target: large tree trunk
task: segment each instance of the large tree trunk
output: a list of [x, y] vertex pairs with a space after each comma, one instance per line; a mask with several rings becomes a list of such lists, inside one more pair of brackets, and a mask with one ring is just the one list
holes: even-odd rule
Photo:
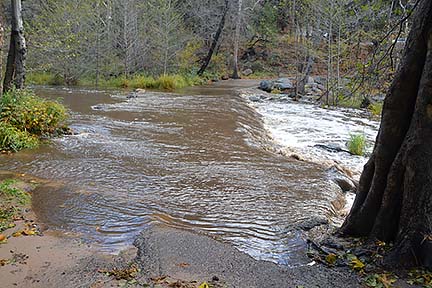
[[3, 88], [5, 92], [9, 90], [14, 86], [18, 89], [24, 88], [25, 76], [26, 43], [23, 28], [21, 0], [11, 0], [12, 4], [12, 24], [10, 44], [6, 68], [4, 84]]
[[346, 235], [363, 236], [388, 242], [393, 241], [395, 245], [385, 260], [389, 263], [409, 266], [424, 265], [432, 268], [432, 102], [432, 0], [422, 0], [413, 16], [414, 21], [407, 43], [402, 64], [387, 95], [384, 105], [381, 125], [373, 153], [362, 174], [356, 199], [350, 213], [341, 228], [341, 232]]
[[229, 1], [225, 0], [225, 6], [223, 10], [221, 19], [216, 33], [214, 37], [213, 38], [212, 43], [209, 50], [207, 55], [203, 62], [201, 67], [197, 74], [201, 76], [204, 73], [208, 66], [210, 62], [216, 47], [219, 41], [219, 39], [221, 35], [225, 25], [226, 16], [229, 8]]

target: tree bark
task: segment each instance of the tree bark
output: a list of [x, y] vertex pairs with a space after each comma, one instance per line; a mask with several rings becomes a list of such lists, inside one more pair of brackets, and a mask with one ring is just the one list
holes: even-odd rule
[[208, 66], [210, 62], [216, 47], [219, 41], [219, 39], [221, 35], [225, 25], [226, 16], [229, 8], [229, 1], [225, 0], [225, 6], [223, 10], [221, 19], [219, 23], [217, 31], [214, 37], [213, 38], [212, 43], [209, 50], [207, 55], [203, 62], [201, 67], [197, 74], [201, 76], [204, 73]]
[[386, 242], [393, 241], [395, 246], [385, 259], [389, 264], [399, 264], [403, 266], [413, 266], [422, 265], [432, 268], [432, 144], [432, 74], [432, 0], [422, 0], [413, 16], [414, 22], [407, 41], [402, 64], [385, 99], [381, 125], [372, 156], [364, 168], [360, 181], [357, 196], [351, 211], [340, 230], [342, 234], [356, 236], [368, 236], [371, 240], [378, 239]]
[[18, 89], [22, 89], [24, 86], [26, 69], [25, 68], [26, 53], [27, 51], [22, 18], [22, 11], [21, 0], [11, 0], [12, 4], [12, 24], [10, 44], [6, 68], [4, 84], [3, 91], [5, 92], [10, 90], [14, 86]]

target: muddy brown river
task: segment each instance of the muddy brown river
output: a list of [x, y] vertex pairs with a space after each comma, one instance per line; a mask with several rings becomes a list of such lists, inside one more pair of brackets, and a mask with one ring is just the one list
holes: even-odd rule
[[178, 228], [207, 233], [229, 243], [256, 258], [288, 265], [306, 264], [303, 254], [306, 245], [302, 234], [293, 229], [298, 223], [315, 216], [330, 216], [334, 213], [331, 201], [340, 196], [339, 190], [329, 183], [322, 168], [314, 164], [297, 161], [267, 151], [264, 147], [270, 143], [261, 118], [243, 99], [236, 95], [234, 88], [254, 86], [254, 82], [231, 82], [227, 81], [213, 86], [187, 89], [179, 93], [149, 92], [137, 98], [126, 99], [125, 93], [113, 91], [95, 91], [79, 89], [43, 88], [36, 89], [39, 95], [50, 98], [60, 98], [71, 110], [71, 126], [78, 134], [57, 140], [34, 151], [26, 151], [8, 156], [1, 156], [0, 169], [30, 174], [43, 178], [60, 181], [62, 185], [42, 187], [34, 194], [34, 208], [41, 220], [52, 229], [77, 232], [83, 239], [97, 243], [102, 250], [115, 251], [133, 242], [135, 236], [151, 224], [161, 223]]

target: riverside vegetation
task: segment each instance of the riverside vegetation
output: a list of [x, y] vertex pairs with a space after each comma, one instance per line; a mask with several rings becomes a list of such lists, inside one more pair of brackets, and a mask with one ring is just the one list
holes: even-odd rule
[[0, 100], [0, 150], [5, 151], [11, 151], [15, 152], [24, 149], [37, 147], [44, 138], [61, 135], [69, 132], [65, 122], [67, 118], [67, 112], [65, 107], [59, 103], [54, 101], [48, 101], [36, 96], [34, 93], [28, 90], [11, 90], [2, 96]]

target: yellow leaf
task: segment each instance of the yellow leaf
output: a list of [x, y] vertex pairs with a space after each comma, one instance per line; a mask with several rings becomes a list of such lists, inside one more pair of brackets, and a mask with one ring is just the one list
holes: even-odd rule
[[22, 231], [18, 231], [12, 234], [13, 237], [18, 237], [22, 236]]
[[25, 235], [28, 236], [36, 235], [36, 233], [33, 229], [31, 230], [27, 229], [21, 232]]
[[397, 282], [396, 281], [396, 279], [391, 277], [392, 276], [387, 274], [383, 274], [379, 277], [379, 281], [383, 284], [385, 288], [391, 288], [393, 283]]
[[209, 288], [209, 285], [205, 282], [201, 284], [198, 288]]
[[326, 262], [331, 265], [334, 265], [337, 259], [337, 255], [336, 255], [332, 253], [331, 253], [327, 255], [326, 258]]
[[360, 260], [356, 257], [352, 259], [350, 263], [351, 268], [358, 271], [362, 270], [365, 266], [365, 264]]

